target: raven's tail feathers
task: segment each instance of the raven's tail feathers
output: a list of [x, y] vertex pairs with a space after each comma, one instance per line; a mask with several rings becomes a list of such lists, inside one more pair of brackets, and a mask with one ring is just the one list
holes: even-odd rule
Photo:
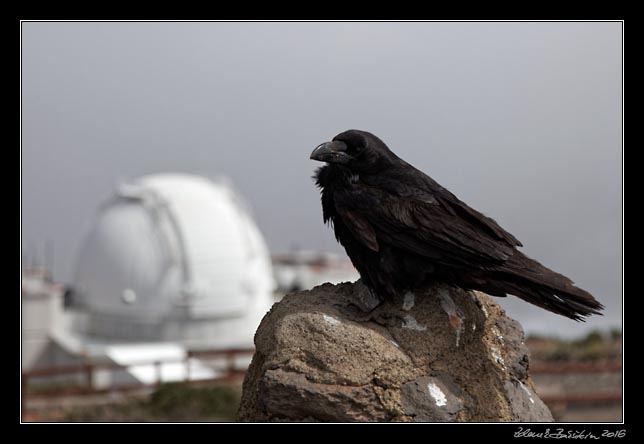
[[584, 321], [585, 317], [595, 314], [601, 315], [600, 311], [605, 307], [590, 294], [584, 290], [575, 286], [571, 280], [562, 275], [547, 268], [535, 260], [531, 259], [519, 252], [515, 252], [511, 259], [506, 262], [498, 272], [498, 280], [494, 279], [491, 283], [498, 288], [502, 288], [505, 292], [516, 296], [528, 302], [550, 311], [567, 317], [577, 321]]

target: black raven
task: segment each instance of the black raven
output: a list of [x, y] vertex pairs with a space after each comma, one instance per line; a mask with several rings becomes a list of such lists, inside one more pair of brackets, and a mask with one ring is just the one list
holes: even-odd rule
[[517, 250], [522, 244], [490, 218], [471, 208], [431, 178], [397, 156], [376, 136], [365, 131], [348, 130], [314, 149], [309, 158], [327, 163], [316, 171], [314, 178], [320, 189], [324, 222], [331, 222], [338, 242], [342, 244], [365, 284], [381, 301], [403, 291], [414, 289], [433, 281], [448, 283], [467, 289], [475, 289], [497, 297], [511, 294], [547, 310], [578, 321], [604, 308], [591, 294], [575, 286], [570, 279], [547, 268]]

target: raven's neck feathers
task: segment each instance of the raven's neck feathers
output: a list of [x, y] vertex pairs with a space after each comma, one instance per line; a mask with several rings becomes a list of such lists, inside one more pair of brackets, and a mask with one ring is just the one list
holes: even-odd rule
[[347, 168], [339, 165], [327, 164], [317, 169], [313, 177], [317, 185], [321, 191], [321, 196], [324, 222], [333, 222], [337, 214], [335, 207], [333, 196], [334, 191], [342, 187], [348, 186], [355, 182], [356, 178], [354, 174]]
[[335, 187], [348, 185], [355, 181], [355, 174], [353, 173], [347, 168], [340, 165], [328, 164], [318, 168], [314, 176], [317, 186], [322, 190]]

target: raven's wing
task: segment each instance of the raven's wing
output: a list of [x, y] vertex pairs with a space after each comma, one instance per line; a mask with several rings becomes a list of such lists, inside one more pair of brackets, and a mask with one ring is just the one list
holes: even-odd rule
[[520, 241], [501, 227], [492, 219], [475, 210], [460, 200], [452, 193], [443, 187], [426, 174], [405, 162], [403, 167], [389, 172], [383, 181], [381, 176], [375, 177], [378, 183], [374, 186], [394, 195], [428, 203], [438, 201], [451, 215], [460, 217], [480, 230], [496, 239], [504, 242], [513, 247], [522, 245]]
[[334, 198], [336, 210], [355, 238], [372, 251], [378, 251], [380, 242], [384, 242], [405, 250], [448, 264], [462, 264], [475, 265], [483, 267], [501, 264], [511, 257], [518, 242], [515, 238], [498, 226], [495, 222], [470, 208], [444, 189], [433, 192], [415, 188], [413, 193], [394, 194], [376, 187], [357, 182], [351, 187], [335, 191]]

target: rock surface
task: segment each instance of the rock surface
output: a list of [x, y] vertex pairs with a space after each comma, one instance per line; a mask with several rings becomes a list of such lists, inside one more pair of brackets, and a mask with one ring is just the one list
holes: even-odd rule
[[241, 421], [263, 422], [268, 421], [380, 422], [397, 421], [426, 422], [484, 422], [513, 421], [545, 422], [553, 420], [549, 410], [537, 396], [529, 376], [528, 351], [523, 342], [523, 331], [517, 322], [505, 316], [504, 310], [486, 295], [440, 284], [414, 293], [408, 293], [391, 302], [386, 302], [367, 315], [365, 311], [374, 304], [364, 286], [359, 283], [325, 284], [311, 290], [289, 294], [265, 316], [255, 335], [256, 351], [244, 382], [239, 417]]

